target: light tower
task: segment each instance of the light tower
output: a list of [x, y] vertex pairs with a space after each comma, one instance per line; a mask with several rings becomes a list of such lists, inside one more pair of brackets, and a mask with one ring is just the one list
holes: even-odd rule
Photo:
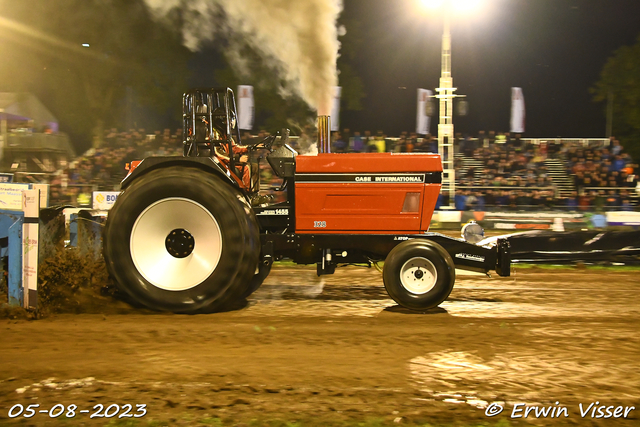
[[451, 10], [451, 1], [446, 1], [444, 5], [443, 17], [444, 17], [442, 42], [441, 65], [441, 75], [435, 97], [439, 99], [438, 149], [439, 154], [441, 155], [443, 171], [442, 186], [442, 190], [449, 193], [450, 206], [454, 207], [455, 185], [454, 152], [454, 137], [455, 139], [453, 120], [453, 99], [464, 95], [456, 95], [455, 92], [457, 88], [453, 87], [453, 81], [451, 71], [451, 34], [450, 30]]
[[454, 149], [453, 98], [465, 96], [454, 94], [457, 88], [453, 87], [453, 82], [451, 70], [451, 34], [450, 27], [451, 17], [454, 10], [461, 12], [477, 9], [482, 1], [478, 0], [420, 0], [423, 6], [429, 9], [439, 9], [443, 16], [443, 28], [441, 62], [441, 75], [435, 97], [439, 99], [438, 149], [441, 156], [443, 169], [442, 190], [448, 192], [450, 197], [450, 206], [454, 208], [455, 184]]

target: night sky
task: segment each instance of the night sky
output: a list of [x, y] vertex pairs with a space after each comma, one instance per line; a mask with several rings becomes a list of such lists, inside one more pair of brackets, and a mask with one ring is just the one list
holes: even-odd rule
[[[604, 63], [618, 47], [634, 44], [640, 32], [640, 0], [484, 0], [482, 11], [452, 21], [452, 74], [457, 93], [466, 95], [470, 110], [467, 116], [454, 118], [455, 131], [474, 136], [480, 130], [509, 131], [510, 86], [523, 87], [526, 106], [526, 137], [604, 137], [606, 128], [604, 104], [593, 103], [589, 89], [598, 79]], [[345, 0], [344, 17], [349, 20], [358, 20], [363, 41], [355, 66], [364, 83], [366, 94], [363, 111], [341, 113], [341, 127], [349, 127], [354, 130], [382, 130], [391, 136], [404, 130], [415, 131], [416, 88], [433, 89], [439, 85], [442, 16], [421, 13], [414, 0], [379, 1], [363, 0]], [[437, 132], [437, 117], [433, 117], [431, 127], [432, 134]]]

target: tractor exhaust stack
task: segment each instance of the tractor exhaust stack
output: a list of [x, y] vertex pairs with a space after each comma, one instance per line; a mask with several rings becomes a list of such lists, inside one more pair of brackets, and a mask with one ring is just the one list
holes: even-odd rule
[[317, 142], [318, 148], [318, 153], [330, 153], [331, 151], [330, 145], [331, 141], [330, 126], [330, 116], [326, 115], [319, 115], [317, 124], [318, 132]]

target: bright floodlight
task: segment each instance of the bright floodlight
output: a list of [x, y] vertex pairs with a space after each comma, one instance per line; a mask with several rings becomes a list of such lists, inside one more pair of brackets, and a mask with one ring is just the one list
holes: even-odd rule
[[459, 11], [470, 11], [478, 9], [480, 5], [481, 1], [482, 0], [451, 0], [455, 9]]
[[420, 0], [422, 6], [428, 9], [436, 9], [442, 6], [444, 2], [444, 0]]
[[89, 47], [91, 46], [87, 43], [83, 43], [82, 46], [85, 47]]
[[483, 0], [419, 0], [419, 1], [423, 8], [428, 9], [434, 10], [439, 9], [443, 6], [455, 12], [466, 12], [475, 10], [479, 8]]

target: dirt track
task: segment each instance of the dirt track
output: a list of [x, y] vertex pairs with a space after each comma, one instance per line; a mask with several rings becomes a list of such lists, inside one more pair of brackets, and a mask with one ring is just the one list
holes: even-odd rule
[[[110, 419], [111, 425], [259, 425], [276, 419], [308, 425], [354, 425], [367, 420], [369, 425], [475, 425], [479, 423], [506, 425], [638, 425], [640, 421], [640, 348], [637, 326], [640, 322], [640, 272], [520, 269], [510, 279], [460, 275], [451, 298], [438, 309], [420, 315], [399, 308], [387, 297], [379, 274], [374, 270], [346, 268], [320, 282], [312, 268], [277, 267], [243, 310], [209, 315], [188, 316], [134, 312], [114, 314], [122, 308], [105, 307], [105, 314], [61, 315], [37, 321], [0, 320], [0, 425], [105, 425], [108, 418], [89, 419], [95, 405], [128, 404], [146, 404], [147, 414], [133, 423], [134, 418]], [[9, 409], [16, 404], [39, 404], [38, 410], [50, 409], [57, 403], [78, 405], [73, 418], [52, 420], [47, 413], [38, 413], [32, 418], [8, 418]], [[568, 417], [509, 419], [515, 403], [567, 408]], [[601, 404], [639, 408], [629, 411], [626, 419], [581, 417], [579, 403], [584, 409], [597, 400]], [[487, 404], [504, 401], [505, 411], [491, 419], [484, 414]]]

